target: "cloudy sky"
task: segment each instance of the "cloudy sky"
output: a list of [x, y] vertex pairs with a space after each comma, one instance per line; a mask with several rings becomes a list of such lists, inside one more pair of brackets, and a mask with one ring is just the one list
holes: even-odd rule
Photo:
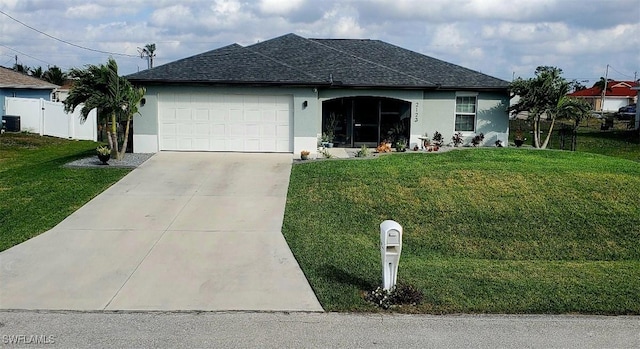
[[640, 79], [640, 0], [286, 0], [0, 0], [0, 66], [12, 67], [17, 56], [18, 63], [32, 67], [57, 65], [64, 70], [89, 64], [103, 64], [111, 54], [117, 61], [123, 75], [147, 68], [147, 63], [139, 57], [138, 48], [152, 42], [157, 46], [155, 66], [234, 43], [248, 45], [289, 33], [311, 38], [365, 38], [382, 40], [427, 55], [476, 70], [506, 80], [511, 80], [513, 76], [530, 77], [538, 65], [550, 65], [562, 68], [566, 79], [589, 80], [591, 85], [604, 74], [609, 64], [609, 77], [620, 80], [633, 80], [636, 71]]

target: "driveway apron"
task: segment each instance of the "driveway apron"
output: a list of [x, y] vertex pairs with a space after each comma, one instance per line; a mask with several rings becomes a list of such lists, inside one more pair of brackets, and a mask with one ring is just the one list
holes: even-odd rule
[[0, 253], [0, 309], [109, 310], [188, 310], [323, 311], [281, 233], [292, 159], [290, 154], [200, 153], [160, 152], [49, 231], [21, 244]]

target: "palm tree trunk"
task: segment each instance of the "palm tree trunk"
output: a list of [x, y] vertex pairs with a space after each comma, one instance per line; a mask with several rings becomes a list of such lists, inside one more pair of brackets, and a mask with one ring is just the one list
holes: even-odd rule
[[110, 142], [112, 147], [111, 150], [111, 156], [117, 160], [119, 160], [118, 144], [117, 135], [117, 121], [115, 113], [113, 113], [111, 118], [112, 122], [111, 129], [111, 142]]
[[123, 158], [126, 152], [127, 147], [128, 143], [128, 140], [130, 129], [131, 116], [128, 116], [125, 129], [123, 144], [119, 154], [118, 160], [119, 159]]
[[552, 134], [553, 129], [555, 122], [555, 117], [553, 117], [552, 120], [551, 124], [544, 142], [543, 143], [540, 148], [542, 149], [546, 149], [547, 146], [549, 141]]
[[540, 117], [535, 115], [533, 124], [534, 130], [533, 134], [534, 140], [534, 145], [537, 149], [539, 146], [539, 137], [540, 139], [539, 131]]

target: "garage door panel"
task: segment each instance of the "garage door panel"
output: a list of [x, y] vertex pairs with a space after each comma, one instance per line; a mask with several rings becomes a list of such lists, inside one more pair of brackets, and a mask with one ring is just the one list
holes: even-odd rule
[[276, 118], [276, 122], [282, 123], [284, 124], [285, 122], [288, 126], [290, 116], [290, 112], [286, 110], [279, 110], [275, 113], [277, 113]]
[[193, 114], [194, 118], [192, 118], [196, 121], [208, 121], [209, 119], [209, 110], [207, 109], [195, 109]]
[[261, 143], [260, 139], [255, 138], [253, 139], [246, 139], [245, 142], [244, 146], [247, 151], [260, 151], [261, 149]]
[[211, 127], [211, 137], [217, 139], [223, 139], [227, 137], [226, 133], [227, 125], [225, 124], [212, 124]]
[[183, 121], [187, 121], [191, 120], [192, 111], [191, 109], [181, 108], [180, 109], [176, 109], [176, 120]]
[[260, 110], [245, 110], [244, 120], [248, 122], [259, 122], [261, 118], [261, 114]]
[[228, 121], [231, 123], [242, 122], [244, 121], [244, 111], [241, 109], [230, 109], [229, 112], [229, 117]]
[[193, 139], [193, 148], [192, 150], [206, 151], [210, 150], [210, 142], [208, 137], [205, 138], [199, 137]]
[[290, 130], [291, 112], [291, 96], [230, 95], [218, 94], [186, 93], [159, 95], [160, 122], [160, 150], [246, 151], [291, 152]]
[[260, 118], [262, 122], [275, 122], [277, 121], [276, 112], [275, 110], [263, 110], [261, 113], [261, 118]]
[[238, 151], [238, 149], [243, 149], [245, 148], [244, 143], [244, 139], [237, 138], [233, 138], [231, 139], [227, 139], [226, 142], [226, 146], [224, 150], [229, 151]]
[[276, 151], [279, 152], [289, 152], [290, 150], [291, 144], [290, 146], [290, 141], [280, 140], [278, 142], [277, 140]]
[[289, 126], [283, 125], [279, 125], [277, 126], [276, 127], [276, 137], [279, 138], [288, 138], [290, 131], [290, 130]]
[[272, 124], [271, 125], [267, 124], [263, 124], [261, 130], [262, 128], [262, 134], [265, 138], [269, 137], [270, 138], [276, 138], [277, 136], [277, 126]]
[[258, 124], [246, 124], [244, 130], [244, 136], [250, 138], [260, 138], [261, 133], [260, 130], [260, 125]]
[[178, 123], [177, 126], [177, 136], [186, 136], [188, 137], [193, 135], [194, 133], [194, 125], [190, 123]]
[[204, 123], [200, 122], [195, 124], [195, 135], [199, 136], [210, 137], [211, 133], [211, 129], [212, 125], [208, 123]]
[[214, 122], [227, 122], [228, 120], [228, 116], [229, 112], [228, 110], [218, 109], [212, 109], [210, 115], [210, 120]]
[[229, 123], [228, 128], [229, 131], [227, 135], [230, 137], [235, 138], [241, 138], [246, 135], [245, 134], [245, 125], [243, 124], [230, 124]]

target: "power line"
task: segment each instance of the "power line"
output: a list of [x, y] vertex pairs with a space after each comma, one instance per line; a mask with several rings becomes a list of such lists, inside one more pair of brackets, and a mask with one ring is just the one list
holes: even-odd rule
[[632, 78], [632, 76], [627, 74], [622, 73], [617, 70], [611, 66], [609, 64], [609, 68], [610, 68], [619, 74], [626, 77], [631, 78]]
[[90, 48], [75, 44], [65, 40], [60, 39], [44, 32], [39, 30], [24, 23], [13, 17], [1, 10], [0, 9], [0, 13], [6, 16], [16, 22], [28, 28], [37, 32], [50, 38], [69, 45], [82, 49], [95, 52], [113, 55], [129, 57], [138, 57], [137, 55], [133, 55], [99, 50]]
[[25, 53], [10, 47], [3, 44], [0, 44], [0, 46], [4, 47], [15, 52], [41, 62], [46, 64], [49, 66], [54, 66], [54, 64], [52, 64], [49, 62], [42, 60], [38, 58]]

